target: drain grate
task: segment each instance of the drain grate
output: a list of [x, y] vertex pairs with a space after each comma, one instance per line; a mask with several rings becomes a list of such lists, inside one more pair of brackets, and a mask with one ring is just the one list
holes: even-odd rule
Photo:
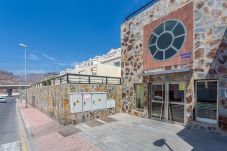
[[77, 128], [76, 128], [73, 126], [66, 126], [62, 128], [63, 129], [58, 132], [58, 133], [62, 135], [63, 137], [67, 137], [71, 135], [76, 134], [80, 132], [81, 132], [81, 130]]
[[93, 121], [86, 122], [87, 125], [91, 127], [94, 127], [103, 125], [104, 123], [101, 122], [96, 120], [91, 120]]
[[118, 120], [115, 119], [110, 117], [104, 117], [100, 119], [105, 122], [110, 123], [118, 121]]

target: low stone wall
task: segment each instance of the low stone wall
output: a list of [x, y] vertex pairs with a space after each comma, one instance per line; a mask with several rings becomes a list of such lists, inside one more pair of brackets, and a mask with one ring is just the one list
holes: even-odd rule
[[[103, 117], [114, 114], [116, 112], [120, 112], [122, 107], [121, 96], [121, 85], [116, 85], [96, 84], [61, 84], [63, 85], [52, 86], [38, 87], [34, 87], [30, 88], [27, 90], [28, 96], [28, 103], [42, 112], [46, 114], [52, 118], [65, 125], [76, 123], [84, 122], [95, 119]], [[106, 92], [107, 94], [107, 99], [111, 99], [115, 100], [116, 104], [116, 107], [114, 108], [99, 110], [86, 112], [71, 114], [70, 111], [69, 93], [76, 93], [79, 92]]]

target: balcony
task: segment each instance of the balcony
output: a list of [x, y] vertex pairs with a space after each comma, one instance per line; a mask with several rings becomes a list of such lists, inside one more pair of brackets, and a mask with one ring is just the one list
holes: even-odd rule
[[73, 74], [66, 74], [64, 75], [63, 75], [49, 79], [43, 81], [38, 83], [33, 84], [29, 87], [38, 87], [49, 86], [65, 84], [105, 84], [116, 85], [120, 85], [121, 83], [121, 78], [117, 77], [98, 76], [91, 75]]

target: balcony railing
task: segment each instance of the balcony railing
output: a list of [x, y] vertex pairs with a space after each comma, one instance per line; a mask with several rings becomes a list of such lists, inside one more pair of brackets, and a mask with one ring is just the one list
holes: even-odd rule
[[117, 77], [98, 76], [90, 75], [72, 74], [66, 74], [64, 75], [63, 75], [49, 79], [45, 80], [41, 82], [30, 85], [30, 87], [40, 87], [53, 85], [68, 84], [105, 84], [116, 85], [120, 85], [121, 83], [121, 78]]
[[151, 1], [142, 7], [138, 9], [137, 10], [130, 14], [126, 17], [125, 18], [125, 22], [129, 20], [137, 15], [145, 10], [153, 5], [160, 0], [151, 0]]

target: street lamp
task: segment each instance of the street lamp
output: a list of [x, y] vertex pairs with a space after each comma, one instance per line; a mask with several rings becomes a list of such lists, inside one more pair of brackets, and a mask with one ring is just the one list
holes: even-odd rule
[[19, 44], [20, 46], [24, 48], [25, 54], [25, 95], [26, 109], [28, 107], [27, 104], [27, 45], [23, 44]]

